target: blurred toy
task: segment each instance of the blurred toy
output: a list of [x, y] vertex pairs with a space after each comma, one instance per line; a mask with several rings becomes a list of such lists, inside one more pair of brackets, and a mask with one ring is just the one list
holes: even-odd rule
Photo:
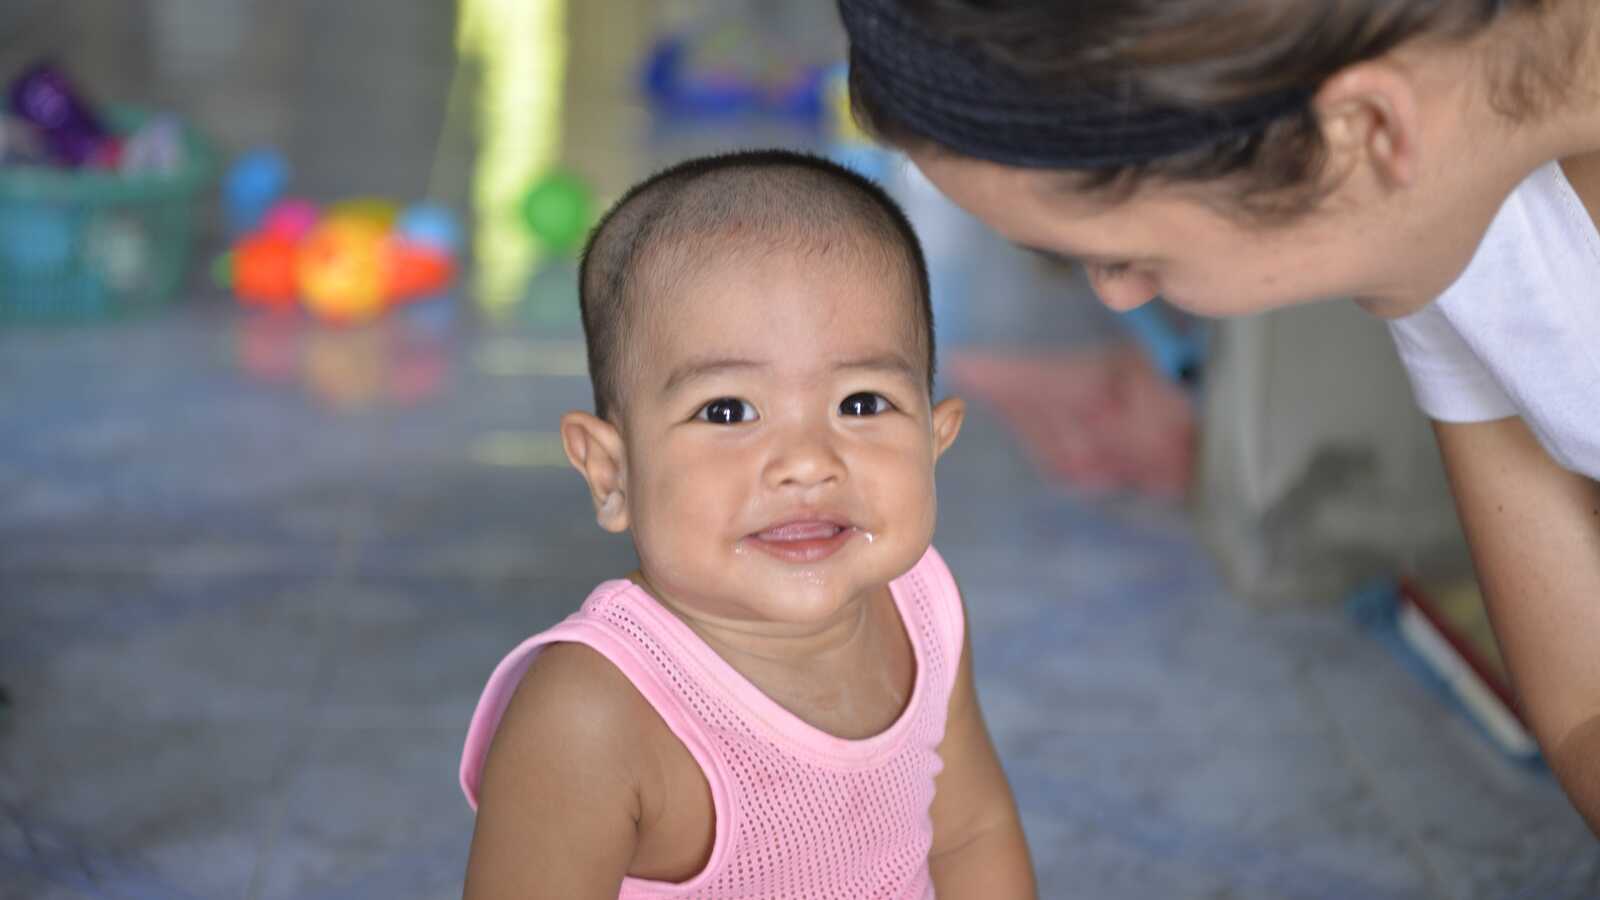
[[51, 63], [41, 61], [29, 67], [13, 81], [9, 92], [11, 111], [37, 129], [50, 157], [59, 164], [76, 167], [87, 165], [115, 165], [119, 143], [103, 126], [62, 71]]
[[283, 234], [269, 231], [251, 234], [237, 244], [231, 255], [231, 282], [236, 295], [247, 304], [280, 309], [292, 308], [299, 300], [299, 284], [297, 276], [298, 241]]
[[170, 174], [181, 169], [185, 162], [184, 127], [178, 118], [170, 114], [159, 114], [151, 117], [123, 141], [119, 169], [125, 174], [148, 173]]
[[437, 249], [399, 238], [391, 238], [388, 243], [387, 288], [391, 300], [405, 300], [437, 293], [450, 283], [454, 276], [454, 262], [449, 255]]
[[388, 283], [389, 254], [386, 245], [388, 234], [384, 227], [372, 220], [348, 216], [326, 220], [317, 226], [301, 244], [297, 254], [296, 271], [304, 303], [307, 309], [324, 320], [339, 323], [352, 323], [372, 319], [384, 310]]
[[392, 229], [399, 216], [399, 210], [396, 204], [386, 199], [370, 197], [363, 197], [339, 201], [326, 209], [325, 216], [329, 219], [353, 219], [366, 221], [385, 230]]
[[435, 249], [451, 257], [460, 252], [462, 243], [461, 230], [453, 214], [441, 205], [423, 203], [415, 205], [404, 211], [396, 224], [396, 230], [399, 236], [414, 244]]
[[51, 161], [36, 130], [27, 120], [7, 115], [0, 115], [0, 166], [15, 166], [48, 165]]
[[587, 184], [576, 176], [560, 170], [553, 170], [533, 184], [524, 198], [522, 208], [525, 221], [530, 229], [549, 249], [563, 253], [574, 251], [579, 247], [593, 223], [594, 211], [593, 194]]
[[439, 205], [421, 204], [402, 211], [395, 203], [383, 198], [366, 197], [343, 200], [321, 211], [308, 199], [281, 196], [290, 176], [285, 162], [272, 151], [255, 151], [235, 165], [229, 177], [229, 214], [238, 224], [251, 223], [213, 269], [218, 284], [230, 288], [245, 306], [284, 311], [302, 307], [319, 320], [340, 324], [363, 323], [381, 315], [392, 306], [444, 293], [456, 276], [456, 254], [461, 244], [460, 228], [450, 211]]
[[812, 121], [821, 114], [821, 67], [781, 63], [782, 54], [737, 26], [726, 26], [702, 33], [668, 35], [658, 40], [649, 54], [641, 76], [644, 92], [658, 110], [673, 116], [720, 117], [752, 114], [786, 116]]
[[287, 198], [277, 202], [266, 211], [260, 225], [260, 231], [282, 237], [292, 241], [297, 241], [305, 237], [315, 226], [320, 216], [317, 206], [309, 200], [298, 198]]
[[236, 237], [255, 229], [267, 211], [281, 196], [287, 184], [289, 169], [281, 155], [271, 149], [258, 149], [241, 156], [229, 169], [224, 177], [222, 189], [224, 213], [229, 233]]
[[114, 291], [133, 292], [152, 276], [151, 267], [154, 256], [146, 230], [136, 218], [102, 213], [94, 218], [86, 228], [83, 245], [84, 259], [90, 270]]
[[175, 115], [127, 107], [94, 108], [56, 65], [37, 61], [8, 83], [1, 105], [12, 114], [0, 115], [0, 320], [74, 320], [148, 309], [166, 304], [180, 293], [196, 229], [192, 214], [193, 199], [209, 184], [214, 167], [210, 143]]

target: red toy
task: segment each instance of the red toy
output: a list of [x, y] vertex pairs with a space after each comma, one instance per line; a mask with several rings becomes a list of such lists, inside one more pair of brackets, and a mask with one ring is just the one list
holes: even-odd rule
[[234, 290], [240, 300], [249, 305], [278, 309], [291, 309], [297, 304], [300, 294], [296, 271], [297, 246], [295, 241], [279, 234], [267, 232], [250, 235], [243, 240], [233, 250], [232, 265], [232, 277]]
[[372, 320], [394, 305], [439, 294], [448, 288], [456, 276], [456, 262], [450, 248], [411, 239], [392, 227], [395, 215], [377, 216], [378, 204], [372, 200], [335, 206], [319, 219], [316, 207], [304, 200], [284, 200], [270, 209], [255, 229], [241, 238], [217, 270], [221, 279], [246, 306], [286, 311], [302, 306], [315, 317], [332, 323], [351, 324]]

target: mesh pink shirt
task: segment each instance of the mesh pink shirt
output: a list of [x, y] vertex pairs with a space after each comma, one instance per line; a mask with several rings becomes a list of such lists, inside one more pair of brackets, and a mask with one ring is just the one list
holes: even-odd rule
[[710, 786], [716, 821], [714, 846], [705, 870], [681, 884], [625, 878], [620, 898], [838, 898], [933, 898], [927, 862], [932, 839], [931, 807], [935, 777], [944, 765], [937, 754], [960, 656], [964, 623], [957, 588], [941, 557], [931, 547], [914, 568], [891, 583], [892, 594], [916, 656], [916, 674], [911, 698], [901, 716], [883, 733], [861, 740], [843, 740], [812, 727], [771, 700], [729, 666], [689, 628], [629, 580], [602, 583], [571, 618], [521, 644], [498, 665], [485, 688], [469, 728], [460, 769], [461, 786], [475, 809], [483, 763], [499, 720], [539, 647], [556, 642], [583, 643], [604, 655], [625, 674], [697, 760]]

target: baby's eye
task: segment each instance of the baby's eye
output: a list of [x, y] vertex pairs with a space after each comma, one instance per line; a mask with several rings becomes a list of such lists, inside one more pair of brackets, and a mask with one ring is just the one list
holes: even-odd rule
[[892, 409], [893, 405], [888, 399], [879, 394], [871, 392], [859, 392], [847, 396], [841, 403], [839, 408], [841, 415], [850, 416], [874, 416]]
[[703, 406], [697, 414], [696, 418], [715, 424], [727, 425], [744, 423], [757, 420], [760, 416], [751, 404], [737, 398], [718, 398]]

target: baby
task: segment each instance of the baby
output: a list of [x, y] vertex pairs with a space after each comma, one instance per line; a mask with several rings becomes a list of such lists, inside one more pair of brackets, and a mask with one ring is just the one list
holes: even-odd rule
[[568, 458], [588, 483], [601, 528], [631, 534], [640, 564], [631, 575], [599, 585], [575, 615], [517, 647], [494, 671], [472, 719], [461, 766], [462, 787], [478, 812], [464, 891], [467, 898], [900, 898], [1032, 898], [1035, 884], [1017, 810], [978, 708], [958, 587], [930, 542], [935, 523], [934, 463], [958, 434], [965, 408], [957, 398], [931, 403], [935, 345], [927, 275], [918, 239], [896, 204], [871, 182], [816, 157], [762, 150], [687, 161], [636, 185], [598, 224], [583, 255], [580, 294], [596, 410], [564, 415], [560, 429]]

